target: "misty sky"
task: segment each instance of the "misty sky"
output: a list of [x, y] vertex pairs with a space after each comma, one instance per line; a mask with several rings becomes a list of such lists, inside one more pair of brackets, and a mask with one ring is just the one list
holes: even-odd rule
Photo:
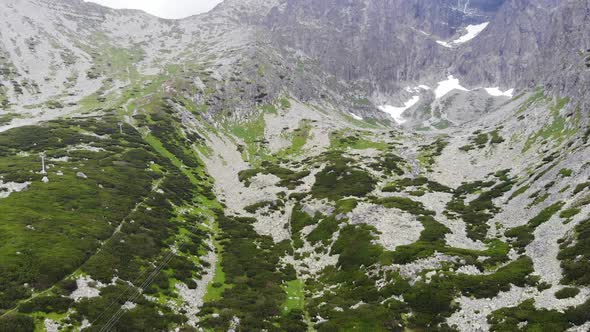
[[154, 15], [164, 18], [182, 18], [208, 11], [223, 0], [85, 0], [85, 1], [98, 3], [105, 6], [116, 8], [140, 9]]

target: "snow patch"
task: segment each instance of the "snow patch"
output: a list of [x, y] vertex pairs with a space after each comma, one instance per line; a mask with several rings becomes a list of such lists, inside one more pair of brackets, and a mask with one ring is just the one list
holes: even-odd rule
[[471, 91], [460, 85], [459, 79], [454, 78], [454, 76], [450, 75], [447, 80], [439, 82], [437, 88], [435, 89], [435, 93], [436, 99], [440, 99], [441, 98], [453, 90], [469, 91]]
[[382, 111], [391, 115], [398, 124], [402, 124], [407, 121], [401, 116], [406, 110], [412, 107], [418, 103], [421, 97], [418, 96], [413, 96], [410, 100], [405, 103], [403, 107], [397, 107], [389, 105], [384, 105], [377, 107]]
[[514, 94], [514, 89], [510, 89], [503, 92], [501, 91], [499, 87], [495, 87], [493, 88], [484, 88], [487, 93], [492, 96], [499, 97], [507, 97], [512, 98]]
[[443, 41], [437, 40], [436, 42], [440, 45], [448, 48], [452, 48], [453, 46], [449, 43]]
[[470, 25], [466, 27], [467, 33], [459, 38], [452, 43], [456, 44], [460, 44], [465, 43], [473, 39], [478, 36], [481, 32], [485, 30], [489, 24], [489, 22], [484, 22], [484, 23], [477, 25]]
[[405, 91], [411, 93], [420, 93], [422, 89], [423, 90], [427, 90], [426, 91], [430, 90], [430, 87], [425, 85], [419, 85], [415, 87], [408, 87], [404, 88]]
[[351, 112], [349, 112], [352, 117], [357, 120], [361, 120], [362, 122], [363, 118]]
[[463, 44], [473, 39], [478, 36], [481, 32], [485, 30], [489, 24], [489, 22], [485, 22], [477, 25], [470, 25], [465, 28], [466, 33], [460, 37], [452, 41], [448, 42], [438, 40], [436, 41], [438, 44], [448, 48], [452, 48], [458, 45]]

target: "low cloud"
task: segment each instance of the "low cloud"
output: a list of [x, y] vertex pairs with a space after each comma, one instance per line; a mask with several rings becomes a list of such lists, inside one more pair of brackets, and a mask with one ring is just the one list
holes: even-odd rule
[[139, 9], [159, 17], [173, 19], [178, 19], [205, 12], [210, 10], [223, 0], [91, 0], [91, 2], [97, 3], [106, 6], [119, 9], [123, 8], [132, 9]]

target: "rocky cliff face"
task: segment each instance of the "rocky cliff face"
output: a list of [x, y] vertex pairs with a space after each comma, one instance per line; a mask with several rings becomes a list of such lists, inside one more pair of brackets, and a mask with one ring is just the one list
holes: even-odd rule
[[435, 40], [445, 40], [457, 34], [461, 28], [471, 24], [478, 24], [491, 19], [495, 13], [496, 5], [486, 7], [469, 5], [453, 1], [317, 1], [302, 1], [292, 0], [285, 3], [271, 12], [267, 21], [277, 43], [300, 50], [319, 60], [324, 68], [348, 80], [365, 79], [376, 84], [375, 88], [399, 88], [399, 83], [426, 80], [432, 76], [445, 74], [445, 67], [451, 63], [452, 52], [437, 44]]
[[[291, 0], [272, 10], [266, 22], [278, 44], [301, 50], [321, 62], [323, 68], [348, 80], [366, 79], [375, 84], [374, 89], [398, 90], [406, 84], [444, 77], [449, 73], [459, 75], [472, 86], [499, 85], [503, 87], [531, 87], [537, 85], [552, 84], [561, 94], [574, 87], [559, 86], [559, 82], [586, 83], [587, 75], [583, 69], [584, 61], [578, 54], [588, 48], [588, 3], [584, 1], [469, 1], [304, 1]], [[447, 48], [436, 41], [445, 41], [462, 34], [462, 27], [489, 22], [488, 26], [477, 38], [453, 48]], [[551, 73], [555, 67], [561, 68], [558, 76]]]
[[588, 47], [589, 15], [589, 4], [585, 1], [508, 1], [500, 10], [495, 20], [478, 39], [474, 40], [472, 47], [462, 54], [456, 64], [458, 71], [472, 77], [471, 81], [484, 80], [494, 80], [507, 86], [533, 87], [537, 85], [548, 85], [553, 87], [557, 93], [567, 94], [572, 93], [580, 97], [579, 88], [585, 89], [588, 85], [588, 73], [584, 68], [584, 61], [580, 54]]

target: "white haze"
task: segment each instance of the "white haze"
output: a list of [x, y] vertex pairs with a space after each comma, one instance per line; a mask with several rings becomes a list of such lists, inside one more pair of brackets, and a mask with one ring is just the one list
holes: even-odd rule
[[179, 19], [205, 12], [210, 10], [223, 0], [92, 0], [86, 2], [94, 2], [109, 7], [119, 9], [139, 9], [156, 16], [171, 19]]

